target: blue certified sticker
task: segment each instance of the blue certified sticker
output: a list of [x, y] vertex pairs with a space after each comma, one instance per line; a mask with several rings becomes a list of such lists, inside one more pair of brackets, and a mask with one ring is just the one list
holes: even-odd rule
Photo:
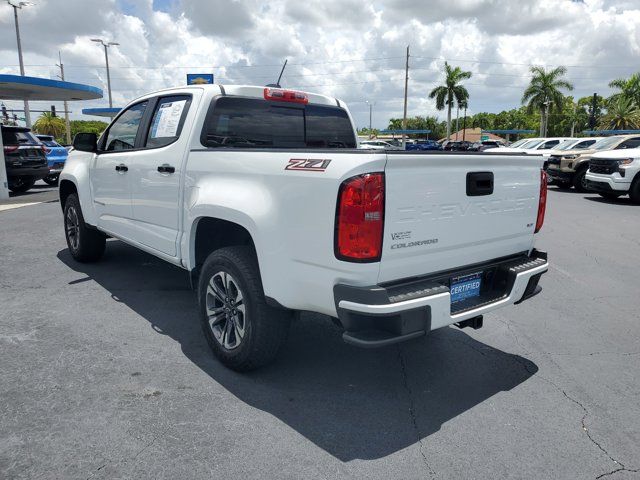
[[451, 303], [458, 302], [470, 298], [479, 296], [480, 292], [482, 272], [478, 272], [476, 273], [454, 278], [451, 281], [450, 291]]

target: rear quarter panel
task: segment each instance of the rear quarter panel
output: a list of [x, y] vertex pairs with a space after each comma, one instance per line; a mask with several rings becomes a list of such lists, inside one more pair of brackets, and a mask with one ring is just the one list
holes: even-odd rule
[[[333, 285], [340, 282], [356, 285], [375, 285], [380, 263], [353, 263], [336, 260], [334, 253], [334, 236], [336, 205], [339, 186], [344, 179], [358, 174], [384, 170], [386, 154], [373, 151], [339, 150], [316, 152], [310, 151], [264, 151], [228, 149], [206, 149], [200, 146], [191, 151], [188, 160], [185, 188], [185, 237], [182, 243], [183, 254], [189, 259], [188, 268], [194, 268], [194, 232], [199, 218], [210, 217], [231, 221], [247, 228], [255, 243], [265, 294], [288, 308], [313, 311], [336, 316], [333, 295]], [[325, 170], [297, 170], [287, 169], [292, 159], [329, 160]]]

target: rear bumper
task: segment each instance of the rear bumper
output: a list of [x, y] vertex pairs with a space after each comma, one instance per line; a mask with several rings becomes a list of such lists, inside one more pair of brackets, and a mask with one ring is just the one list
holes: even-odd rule
[[57, 161], [53, 162], [50, 161], [48, 164], [49, 171], [49, 175], [58, 174], [63, 170], [64, 166], [64, 162]]
[[40, 179], [48, 176], [50, 171], [48, 166], [44, 165], [45, 166], [35, 167], [14, 168], [8, 167], [7, 170], [7, 176], [9, 179], [21, 177], [22, 178], [28, 177], [31, 178]]
[[629, 181], [620, 181], [612, 176], [602, 175], [586, 172], [587, 189], [598, 192], [621, 192], [625, 193], [629, 191], [631, 184]]
[[[355, 287], [339, 284], [334, 287], [334, 294], [338, 316], [345, 329], [343, 339], [348, 343], [363, 347], [380, 347], [424, 335], [431, 330], [473, 319], [503, 306], [521, 302], [539, 293], [541, 289], [538, 285], [539, 278], [548, 270], [547, 253], [534, 250], [530, 256], [522, 255], [462, 268], [418, 279], [409, 279], [389, 285], [368, 287]], [[452, 305], [449, 288], [449, 279], [477, 271], [483, 271], [483, 288], [479, 297]]]

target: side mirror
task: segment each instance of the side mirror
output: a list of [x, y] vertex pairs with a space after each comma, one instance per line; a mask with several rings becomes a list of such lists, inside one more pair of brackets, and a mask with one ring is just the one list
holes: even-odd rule
[[79, 133], [75, 135], [73, 142], [73, 146], [75, 150], [95, 153], [97, 150], [97, 142], [98, 138], [95, 133]]

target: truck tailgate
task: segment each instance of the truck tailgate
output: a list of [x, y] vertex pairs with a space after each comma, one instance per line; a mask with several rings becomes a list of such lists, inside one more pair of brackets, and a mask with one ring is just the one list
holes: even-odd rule
[[[385, 169], [385, 185], [386, 199], [384, 236], [379, 278], [380, 283], [468, 266], [530, 250], [532, 246], [540, 192], [540, 171], [543, 161], [541, 156], [474, 154], [389, 153]], [[490, 194], [489, 182], [493, 173], [493, 189]]]

